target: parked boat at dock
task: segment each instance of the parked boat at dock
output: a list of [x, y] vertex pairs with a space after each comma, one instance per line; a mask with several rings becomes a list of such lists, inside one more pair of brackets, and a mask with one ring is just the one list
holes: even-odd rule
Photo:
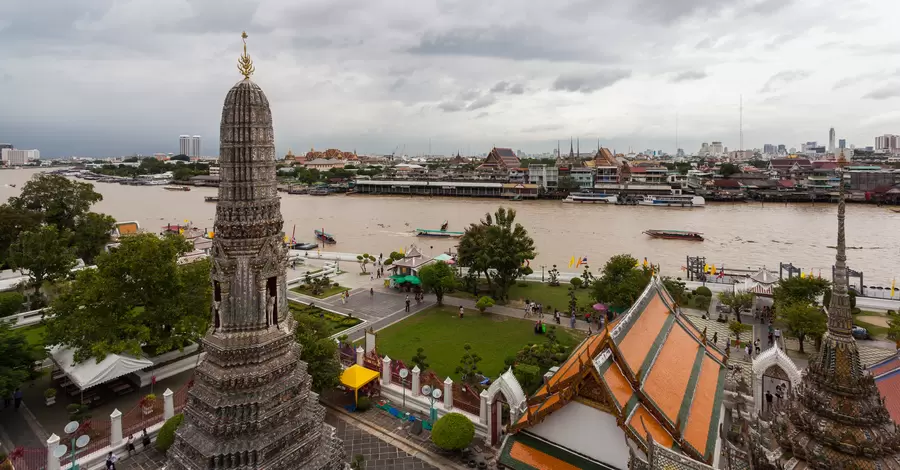
[[695, 207], [705, 207], [705, 199], [700, 196], [678, 194], [680, 195], [649, 195], [643, 196], [637, 199], [637, 204], [640, 205], [658, 207], [682, 207], [686, 208]]
[[307, 191], [309, 195], [318, 196], [327, 196], [330, 192], [328, 188], [324, 187], [314, 187], [316, 188], [311, 188]]
[[601, 193], [572, 193], [561, 202], [568, 203], [602, 204], [616, 204], [618, 200], [616, 195]]
[[190, 187], [186, 186], [165, 186], [163, 189], [170, 191], [190, 191]]
[[315, 243], [305, 243], [301, 242], [299, 243], [294, 243], [289, 245], [290, 249], [307, 251], [317, 249], [319, 244]]
[[671, 239], [675, 239], [695, 241], [703, 241], [704, 239], [701, 233], [697, 232], [673, 230], [647, 230], [642, 232], [652, 238]]
[[218, 196], [206, 196], [204, 199], [205, 202], [218, 202], [219, 199]]
[[336, 240], [332, 235], [327, 233], [322, 230], [315, 229], [314, 232], [316, 238], [326, 244], [336, 244]]

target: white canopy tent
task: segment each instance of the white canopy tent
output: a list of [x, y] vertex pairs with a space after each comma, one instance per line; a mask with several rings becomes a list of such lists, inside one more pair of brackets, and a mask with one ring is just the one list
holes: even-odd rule
[[90, 358], [80, 363], [74, 363], [74, 349], [56, 346], [50, 350], [51, 358], [79, 389], [84, 390], [128, 374], [133, 373], [154, 365], [149, 359], [136, 357], [125, 354], [110, 354], [98, 363], [95, 358]]
[[772, 296], [774, 287], [779, 280], [777, 273], [762, 268], [756, 273], [748, 277], [745, 281], [744, 290], [760, 296]]

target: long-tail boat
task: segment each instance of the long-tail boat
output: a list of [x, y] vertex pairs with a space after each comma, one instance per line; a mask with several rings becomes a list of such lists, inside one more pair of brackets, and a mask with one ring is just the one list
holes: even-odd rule
[[647, 230], [642, 232], [653, 238], [671, 239], [675, 239], [695, 241], [704, 241], [703, 234], [698, 232], [671, 230]]
[[324, 243], [329, 244], [336, 244], [336, 240], [332, 235], [327, 233], [323, 230], [315, 229], [314, 232], [316, 238]]

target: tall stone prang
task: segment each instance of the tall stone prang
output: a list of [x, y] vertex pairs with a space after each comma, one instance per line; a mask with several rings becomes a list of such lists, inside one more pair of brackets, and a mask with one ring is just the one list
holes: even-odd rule
[[279, 198], [276, 192], [275, 153], [272, 118], [268, 100], [258, 85], [249, 79], [254, 70], [244, 43], [244, 54], [237, 65], [245, 78], [231, 88], [224, 103], [220, 131], [220, 161], [221, 175], [211, 256], [212, 260], [211, 277], [213, 285], [212, 326], [201, 341], [207, 357], [197, 367], [184, 412], [185, 419], [168, 454], [167, 470], [257, 470], [344, 469], [342, 444], [332, 427], [323, 423], [324, 409], [310, 388], [311, 379], [293, 335], [294, 321], [289, 317], [285, 277], [287, 260]]
[[858, 347], [852, 335], [852, 320], [850, 304], [845, 232], [845, 182], [841, 171], [837, 219], [838, 223], [837, 248], [831, 301], [827, 309], [827, 331], [824, 335], [817, 357], [810, 361], [801, 385], [790, 395], [786, 409], [777, 413], [771, 429], [775, 445], [766, 445], [761, 439], [751, 445], [754, 468], [758, 470], [788, 469], [793, 470], [818, 469], [841, 470], [879, 470], [900, 469], [900, 435], [885, 406], [873, 378], [861, 363]]

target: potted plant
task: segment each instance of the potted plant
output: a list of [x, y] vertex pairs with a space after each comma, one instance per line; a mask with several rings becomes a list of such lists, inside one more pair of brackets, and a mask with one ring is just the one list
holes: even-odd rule
[[157, 399], [156, 395], [151, 393], [143, 397], [140, 401], [140, 405], [144, 414], [147, 415], [151, 414], [153, 411], [154, 405]]
[[57, 392], [58, 391], [54, 388], [49, 388], [45, 390], [44, 395], [47, 407], [52, 405], [55, 404], [55, 399]]

